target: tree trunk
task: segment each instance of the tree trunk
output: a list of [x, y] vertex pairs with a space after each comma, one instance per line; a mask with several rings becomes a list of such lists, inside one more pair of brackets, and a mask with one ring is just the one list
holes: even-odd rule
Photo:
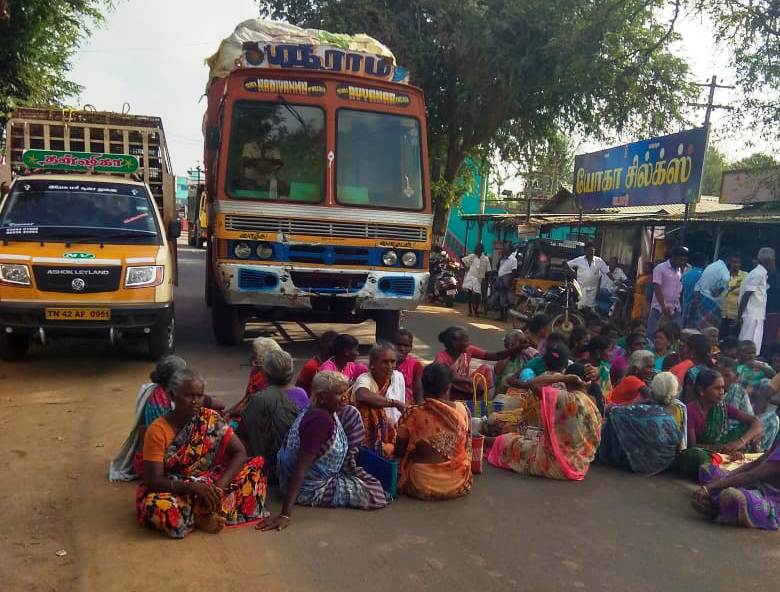
[[[432, 243], [434, 246], [443, 245], [446, 237], [447, 227], [451, 208], [459, 203], [462, 195], [457, 196], [451, 203], [439, 196], [433, 195], [433, 211], [434, 215], [432, 229]], [[465, 155], [459, 151], [449, 150], [447, 157], [447, 161], [444, 169], [443, 178], [449, 185], [457, 179], [460, 168], [465, 159]]]

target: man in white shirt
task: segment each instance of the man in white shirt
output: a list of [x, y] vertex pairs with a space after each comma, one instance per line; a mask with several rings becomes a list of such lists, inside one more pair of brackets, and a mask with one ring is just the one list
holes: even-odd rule
[[481, 292], [482, 282], [487, 274], [491, 269], [490, 259], [484, 255], [484, 248], [482, 244], [477, 244], [473, 253], [462, 258], [462, 262], [468, 269], [463, 281], [463, 289], [468, 293], [469, 311], [469, 316], [478, 316], [478, 313], [481, 300]]
[[595, 255], [595, 249], [592, 243], [585, 244], [585, 255], [576, 258], [567, 262], [572, 271], [576, 273], [576, 278], [582, 290], [582, 299], [579, 304], [580, 308], [593, 308], [602, 276], [606, 276], [613, 282], [616, 280], [604, 260]]
[[620, 266], [617, 257], [612, 257], [609, 261], [608, 266], [614, 280], [614, 281], [607, 276], [606, 275], [601, 278], [601, 288], [607, 290], [611, 293], [617, 293], [618, 285], [627, 280], [628, 278]]
[[496, 291], [498, 298], [498, 305], [500, 309], [500, 321], [506, 321], [508, 316], [508, 310], [511, 303], [511, 291], [513, 287], [515, 274], [518, 267], [518, 262], [512, 244], [507, 242], [504, 245], [501, 257], [498, 264], [498, 269], [496, 285]]
[[758, 264], [748, 275], [740, 287], [740, 300], [738, 317], [741, 321], [741, 328], [739, 334], [739, 340], [751, 341], [755, 344], [756, 352], [760, 354], [762, 345], [764, 328], [764, 321], [766, 317], [767, 291], [768, 286], [767, 279], [768, 273], [775, 270], [775, 251], [771, 248], [761, 248], [758, 253]]

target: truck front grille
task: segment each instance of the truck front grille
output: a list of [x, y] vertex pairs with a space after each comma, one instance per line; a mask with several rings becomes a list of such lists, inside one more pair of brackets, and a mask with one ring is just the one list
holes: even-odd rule
[[116, 291], [118, 289], [122, 270], [121, 266], [90, 266], [78, 267], [34, 265], [33, 272], [37, 288], [42, 291], [74, 294]]
[[427, 241], [427, 229], [423, 227], [400, 225], [354, 222], [333, 222], [314, 220], [298, 220], [232, 215], [226, 215], [226, 230], [233, 231], [244, 231], [268, 233], [276, 233], [345, 238], [382, 239], [399, 241], [422, 242]]

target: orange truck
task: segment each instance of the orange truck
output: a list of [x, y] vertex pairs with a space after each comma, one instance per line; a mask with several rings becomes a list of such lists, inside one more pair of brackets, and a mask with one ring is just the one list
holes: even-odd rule
[[115, 344], [121, 341], [145, 341], [154, 360], [175, 350], [173, 288], [175, 276], [175, 243], [182, 229], [175, 213], [174, 187], [160, 118], [114, 113], [41, 109], [21, 109], [14, 112], [7, 125], [5, 163], [0, 173], [0, 180], [11, 185], [0, 203], [0, 358], [13, 361], [24, 357], [34, 339], [43, 343], [59, 336], [84, 336], [105, 338]]
[[406, 83], [406, 75], [385, 47], [365, 35], [352, 37], [299, 29], [286, 24], [259, 20], [242, 23], [211, 59], [204, 127], [208, 223], [206, 285], [215, 336], [222, 345], [238, 344], [249, 319], [354, 323], [374, 319], [378, 338], [390, 339], [398, 328], [401, 311], [414, 309], [422, 300], [427, 286], [432, 221], [424, 102], [422, 91]]

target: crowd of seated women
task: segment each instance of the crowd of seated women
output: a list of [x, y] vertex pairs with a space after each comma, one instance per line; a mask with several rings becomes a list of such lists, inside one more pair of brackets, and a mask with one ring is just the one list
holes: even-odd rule
[[[664, 326], [648, 337], [641, 322], [634, 322], [622, 333], [610, 325], [593, 322], [566, 335], [551, 332], [549, 317], [537, 315], [526, 330], [507, 333], [502, 351], [490, 352], [472, 344], [465, 328], [448, 326], [439, 336], [441, 349], [427, 366], [413, 355], [414, 336], [402, 329], [392, 342], [379, 342], [368, 351], [367, 364], [360, 363], [357, 339], [347, 334], [323, 333], [317, 355], [306, 362], [296, 379], [292, 359], [272, 338], [254, 340], [248, 384], [241, 401], [229, 409], [206, 393], [206, 382], [179, 357], [163, 359], [138, 394], [133, 431], [110, 467], [111, 480], [141, 479], [136, 498], [138, 522], [178, 539], [195, 529], [216, 533], [225, 526], [256, 524], [260, 530], [280, 530], [290, 526], [295, 505], [380, 509], [391, 501], [380, 480], [361, 465], [362, 454], [397, 462], [398, 493], [425, 500], [453, 499], [468, 494], [473, 487], [473, 440], [483, 443], [488, 464], [523, 475], [573, 481], [584, 479], [593, 461], [647, 476], [671, 470], [703, 484], [694, 498], [694, 508], [721, 522], [771, 529], [780, 527], [780, 449], [777, 445], [780, 355], [770, 357], [770, 365], [757, 359], [752, 342], [720, 343], [711, 335]], [[278, 485], [283, 499], [280, 511], [272, 516], [266, 504], [267, 484]], [[490, 399], [491, 409], [481, 409], [470, 401]], [[731, 474], [721, 465], [736, 462], [743, 465]], [[764, 453], [748, 464], [743, 458], [746, 453]]]

